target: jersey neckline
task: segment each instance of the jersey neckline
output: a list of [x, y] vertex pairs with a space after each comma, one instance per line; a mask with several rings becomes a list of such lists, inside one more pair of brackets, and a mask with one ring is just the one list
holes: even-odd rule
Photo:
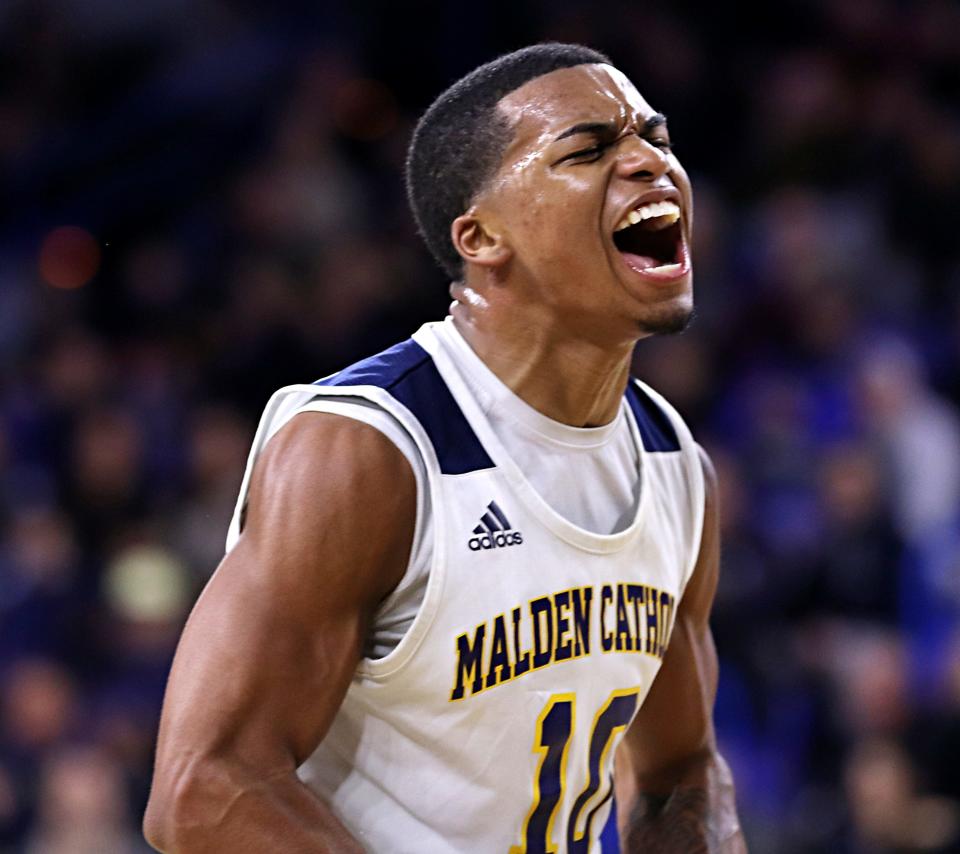
[[[625, 396], [621, 401], [617, 418], [599, 428], [584, 428], [589, 431], [614, 431], [620, 418], [626, 418], [639, 463], [640, 493], [634, 516], [629, 525], [620, 531], [608, 534], [594, 532], [577, 525], [556, 511], [536, 490], [496, 436], [480, 403], [448, 350], [452, 343], [442, 327], [444, 320], [425, 324], [411, 337], [429, 353], [450, 391], [490, 458], [506, 477], [518, 496], [537, 519], [561, 539], [582, 550], [595, 553], [611, 553], [623, 549], [639, 535], [646, 516], [650, 492], [648, 475], [650, 459]], [[582, 429], [560, 424], [541, 414], [524, 402], [519, 401], [529, 410], [552, 425], [576, 431]], [[480, 362], [486, 371], [490, 370], [471, 349], [472, 357]], [[593, 435], [587, 438], [593, 445], [597, 442]]]
[[594, 450], [612, 442], [621, 429], [626, 429], [626, 407], [621, 406], [612, 420], [605, 424], [593, 427], [577, 427], [559, 422], [540, 412], [517, 395], [494, 373], [473, 349], [454, 324], [452, 317], [448, 316], [445, 320], [434, 324], [431, 329], [442, 345], [456, 351], [458, 360], [466, 370], [460, 370], [461, 376], [480, 402], [487, 417], [495, 408], [498, 414], [528, 434], [548, 443], [569, 450]]

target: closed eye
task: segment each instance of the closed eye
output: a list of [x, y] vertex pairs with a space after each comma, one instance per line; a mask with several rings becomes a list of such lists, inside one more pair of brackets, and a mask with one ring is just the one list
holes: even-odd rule
[[672, 142], [670, 140], [659, 137], [645, 140], [651, 145], [665, 151], [671, 151], [674, 147]]
[[562, 162], [570, 160], [582, 160], [587, 162], [591, 162], [599, 159], [611, 143], [605, 142], [591, 147], [578, 150], [567, 155], [562, 158], [557, 162]]
[[[557, 162], [560, 163], [570, 160], [574, 160], [582, 162], [594, 162], [600, 159], [606, 150], [618, 140], [607, 142], [603, 142], [591, 147], [578, 150], [565, 156]], [[652, 146], [666, 152], [672, 151], [674, 147], [671, 141], [662, 137], [647, 138], [641, 137]]]

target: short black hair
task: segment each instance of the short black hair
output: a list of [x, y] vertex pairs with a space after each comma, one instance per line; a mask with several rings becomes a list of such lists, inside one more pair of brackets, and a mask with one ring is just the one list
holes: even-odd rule
[[559, 69], [585, 64], [611, 63], [607, 57], [595, 50], [577, 44], [541, 43], [499, 57], [479, 67], [446, 89], [429, 107], [416, 125], [407, 154], [406, 169], [407, 196], [420, 232], [433, 256], [449, 275], [457, 279], [463, 272], [462, 260], [450, 238], [450, 223], [468, 209], [473, 199], [495, 172], [510, 141], [510, 129], [503, 118], [496, 114], [496, 106], [503, 97], [535, 78]]

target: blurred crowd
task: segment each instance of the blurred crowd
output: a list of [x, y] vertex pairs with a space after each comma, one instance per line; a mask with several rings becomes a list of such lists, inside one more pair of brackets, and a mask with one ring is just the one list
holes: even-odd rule
[[436, 2], [256, 3], [246, 0], [8, 0], [0, 5], [0, 409], [0, 851], [93, 854], [145, 851], [139, 830], [166, 672], [186, 613], [218, 561], [256, 419], [273, 388], [317, 378], [404, 337], [447, 311], [447, 283], [419, 244], [404, 199], [400, 170], [412, 124], [434, 94], [478, 63], [525, 43], [551, 39], [584, 42], [609, 53], [669, 120], [677, 151], [694, 180], [696, 324], [684, 335], [641, 343], [636, 372], [678, 405], [717, 464], [722, 490], [723, 568], [713, 623], [723, 671], [716, 714], [720, 743], [737, 777], [741, 818], [756, 854], [960, 851], [960, 240], [960, 6], [950, 0], [808, 0], [773, 4], [768, 16], [701, 4], [493, 0], [482, 8]]

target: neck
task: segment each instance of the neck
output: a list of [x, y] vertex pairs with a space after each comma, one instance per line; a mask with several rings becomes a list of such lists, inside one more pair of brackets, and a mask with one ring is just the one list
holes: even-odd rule
[[634, 341], [610, 342], [601, 336], [590, 337], [543, 312], [538, 314], [500, 300], [494, 305], [467, 284], [458, 283], [451, 288], [455, 300], [450, 310], [455, 326], [474, 351], [500, 380], [529, 405], [553, 420], [576, 427], [598, 426], [609, 423], [616, 417], [627, 383]]

